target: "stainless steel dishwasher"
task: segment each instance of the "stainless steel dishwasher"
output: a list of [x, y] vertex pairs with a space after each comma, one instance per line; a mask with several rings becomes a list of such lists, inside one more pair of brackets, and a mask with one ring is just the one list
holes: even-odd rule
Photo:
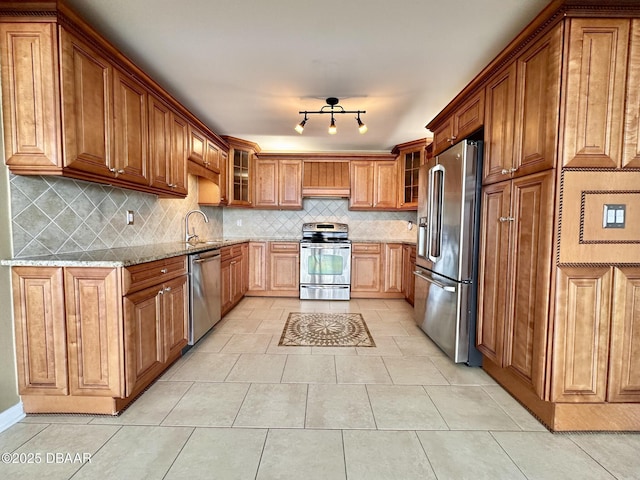
[[189, 277], [190, 281], [189, 298], [189, 337], [188, 344], [193, 345], [221, 319], [221, 297], [220, 274], [220, 249], [203, 252], [189, 255]]

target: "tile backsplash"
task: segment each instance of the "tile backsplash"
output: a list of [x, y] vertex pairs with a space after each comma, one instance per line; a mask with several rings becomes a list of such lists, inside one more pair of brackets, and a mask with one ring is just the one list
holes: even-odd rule
[[[330, 221], [349, 223], [351, 238], [355, 240], [416, 241], [416, 227], [409, 231], [407, 224], [416, 220], [416, 212], [369, 212], [349, 211], [347, 199], [304, 198], [303, 210], [259, 210], [231, 208], [200, 207], [197, 203], [197, 178], [189, 175], [189, 195], [184, 199], [165, 199], [149, 194], [56, 176], [32, 176], [10, 175], [13, 241], [13, 257], [22, 257], [179, 241], [184, 239], [184, 216], [190, 210], [201, 208], [211, 221], [206, 224], [200, 216], [192, 216], [190, 220], [200, 237], [209, 239], [228, 238], [300, 238], [303, 222]], [[126, 225], [126, 210], [134, 211], [134, 225]]]
[[349, 237], [354, 240], [411, 241], [416, 241], [416, 229], [415, 224], [410, 231], [407, 226], [409, 221], [416, 223], [416, 211], [387, 212], [353, 211], [348, 211], [348, 199], [305, 198], [303, 202], [303, 210], [255, 210], [228, 208], [224, 209], [224, 233], [226, 238], [299, 238], [301, 235], [302, 223], [324, 221], [347, 223], [349, 227]]
[[[197, 179], [189, 175], [189, 195], [184, 199], [166, 199], [150, 194], [56, 176], [32, 176], [10, 175], [13, 239], [13, 257], [20, 257], [141, 245], [166, 242], [181, 241], [184, 236], [184, 216], [190, 210], [200, 208], [197, 203]], [[190, 220], [200, 237], [212, 239], [221, 238], [223, 234], [222, 208], [202, 207], [210, 221], [206, 224], [200, 216], [192, 216]], [[126, 210], [134, 211], [134, 225], [126, 225]]]

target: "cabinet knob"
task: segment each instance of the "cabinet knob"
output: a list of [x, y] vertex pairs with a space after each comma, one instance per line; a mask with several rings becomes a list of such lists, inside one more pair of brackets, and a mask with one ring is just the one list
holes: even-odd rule
[[508, 222], [512, 222], [516, 220], [515, 219], [514, 217], [500, 217], [499, 220], [502, 223]]
[[164, 289], [163, 291], [162, 289], [158, 291], [159, 296], [160, 295], [163, 295], [164, 293]]
[[504, 175], [510, 174], [516, 172], [518, 169], [518, 167], [511, 167], [513, 168], [506, 169], [502, 169], [501, 172]]
[[170, 292], [172, 289], [172, 287], [166, 287], [165, 289], [164, 287], [164, 292]]
[[163, 274], [166, 274], [168, 271], [168, 269], [164, 268], [159, 271]]
[[447, 137], [447, 142], [452, 143], [458, 138], [456, 136], [452, 136], [448, 138]]

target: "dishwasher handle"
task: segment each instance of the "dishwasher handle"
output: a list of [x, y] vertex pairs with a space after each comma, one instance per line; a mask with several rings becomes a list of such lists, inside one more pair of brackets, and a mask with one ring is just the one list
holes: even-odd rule
[[196, 259], [192, 262], [198, 264], [207, 262], [218, 259], [222, 256], [219, 254], [215, 254], [217, 255], [210, 256], [203, 258]]
[[449, 292], [455, 292], [456, 288], [452, 286], [448, 286], [429, 277], [425, 276], [418, 270], [417, 270], [413, 272], [415, 276], [416, 276], [428, 282], [433, 284], [442, 289]]

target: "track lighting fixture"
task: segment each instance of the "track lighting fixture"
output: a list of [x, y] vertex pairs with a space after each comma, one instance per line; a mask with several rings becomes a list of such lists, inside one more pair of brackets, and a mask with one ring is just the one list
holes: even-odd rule
[[317, 111], [300, 111], [299, 114], [304, 114], [304, 119], [295, 127], [295, 131], [302, 135], [305, 126], [308, 120], [308, 115], [313, 114], [330, 114], [331, 116], [330, 127], [329, 125], [328, 133], [333, 135], [337, 133], [336, 123], [334, 116], [336, 114], [357, 114], [356, 120], [358, 125], [358, 129], [361, 134], [363, 134], [367, 131], [367, 127], [361, 120], [360, 115], [366, 113], [366, 111], [357, 110], [355, 111], [348, 111], [338, 104], [339, 99], [335, 97], [329, 97], [325, 100], [327, 104]]

